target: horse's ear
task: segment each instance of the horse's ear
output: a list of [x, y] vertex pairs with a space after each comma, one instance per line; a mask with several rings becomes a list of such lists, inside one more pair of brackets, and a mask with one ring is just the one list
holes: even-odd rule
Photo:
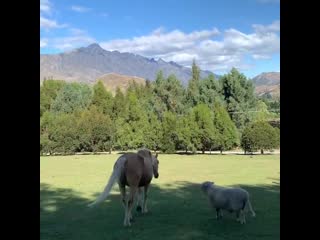
[[156, 153], [155, 158], [159, 157], [158, 156], [158, 153]]

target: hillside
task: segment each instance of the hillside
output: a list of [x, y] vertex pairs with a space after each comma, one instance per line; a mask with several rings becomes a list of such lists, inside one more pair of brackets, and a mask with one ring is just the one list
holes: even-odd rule
[[108, 73], [110, 74], [106, 74], [97, 78], [96, 81], [102, 81], [105, 86], [108, 90], [114, 94], [118, 86], [122, 91], [126, 91], [128, 87], [130, 82], [134, 81], [139, 84], [145, 84], [145, 79], [137, 77], [130, 76], [117, 74], [115, 73]]
[[252, 80], [256, 87], [255, 89], [258, 96], [263, 96], [261, 95], [269, 94], [274, 97], [279, 97], [280, 95], [280, 72], [265, 72], [267, 73], [262, 73], [253, 78]]

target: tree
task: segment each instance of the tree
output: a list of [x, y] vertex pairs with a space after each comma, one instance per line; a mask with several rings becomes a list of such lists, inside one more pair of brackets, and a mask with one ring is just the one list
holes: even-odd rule
[[178, 134], [178, 144], [177, 148], [180, 150], [184, 150], [186, 152], [191, 151], [192, 153], [196, 153], [197, 149], [196, 148], [199, 144], [198, 138], [197, 137], [199, 133], [199, 131], [198, 126], [194, 120], [193, 116], [190, 112], [185, 115], [178, 118], [177, 130]]
[[270, 113], [266, 104], [262, 100], [258, 100], [256, 106], [256, 111], [252, 112], [249, 116], [250, 120], [250, 122], [253, 122], [266, 121], [275, 117], [276, 117], [276, 114]]
[[155, 151], [159, 150], [161, 146], [161, 140], [162, 132], [161, 123], [158, 118], [156, 114], [152, 112], [149, 112], [148, 115], [148, 123], [146, 127], [145, 128], [144, 138], [145, 138], [146, 147]]
[[116, 119], [117, 131], [117, 147], [123, 147], [127, 149], [134, 149], [146, 146], [147, 144], [145, 137], [145, 134], [148, 128], [148, 120], [147, 113], [141, 106], [139, 102], [135, 91], [127, 91], [126, 101], [128, 105], [128, 109], [126, 117]]
[[73, 114], [68, 114], [62, 113], [60, 114], [54, 114], [51, 118], [48, 126], [47, 132], [48, 138], [50, 141], [50, 150], [54, 153], [74, 153], [78, 151], [80, 143], [79, 141], [77, 129], [77, 117]]
[[88, 85], [76, 83], [70, 83], [66, 84], [61, 88], [52, 104], [52, 111], [56, 113], [72, 113], [76, 111], [77, 110], [81, 110], [88, 109], [86, 108], [90, 105], [92, 98], [92, 91], [89, 87]]
[[232, 119], [235, 123], [238, 129], [242, 130], [249, 121], [248, 111], [255, 108], [256, 100], [254, 92], [254, 87], [252, 81], [247, 80], [247, 79], [243, 74], [239, 73], [237, 69], [233, 68], [232, 69], [229, 74], [224, 75], [220, 78], [221, 92], [224, 97], [226, 104], [227, 109]]
[[223, 102], [223, 97], [220, 92], [221, 92], [220, 86], [218, 81], [215, 78], [213, 74], [210, 74], [208, 77], [200, 81], [199, 86], [199, 102], [202, 103], [206, 104], [209, 106], [214, 106], [212, 105], [216, 102]]
[[49, 111], [51, 107], [52, 101], [56, 99], [57, 94], [61, 88], [65, 85], [65, 82], [60, 80], [45, 80], [42, 83], [41, 87], [40, 85], [40, 116], [42, 116], [45, 111]]
[[265, 122], [256, 122], [246, 127], [243, 133], [241, 141], [241, 146], [244, 150], [246, 152], [251, 152], [256, 151], [260, 149], [262, 155], [264, 152], [264, 150], [271, 150], [276, 148], [280, 146], [280, 141], [279, 129], [276, 129], [272, 127], [269, 123]]
[[53, 143], [50, 138], [50, 131], [53, 127], [54, 115], [48, 111], [43, 113], [42, 117], [40, 117], [40, 153], [43, 154], [48, 154], [46, 153], [52, 154], [53, 152]]
[[107, 91], [105, 87], [102, 82], [103, 81], [99, 81], [94, 85], [93, 90], [93, 95], [91, 103], [91, 105], [95, 105], [97, 108], [99, 110], [105, 114], [109, 115], [110, 116], [112, 114], [113, 98], [111, 93]]
[[200, 70], [198, 66], [196, 65], [195, 60], [193, 60], [192, 69], [192, 79], [189, 81], [186, 96], [186, 101], [185, 99], [186, 105], [188, 105], [189, 107], [193, 107], [195, 106], [199, 103], [200, 99], [199, 89], [200, 75]]
[[238, 131], [234, 123], [231, 119], [227, 111], [226, 110], [220, 103], [216, 102], [214, 106], [214, 114], [215, 112], [214, 120], [214, 125], [217, 131], [218, 139], [218, 147], [222, 154], [222, 151], [229, 150], [235, 147], [239, 144], [239, 140]]
[[162, 127], [161, 146], [161, 150], [166, 153], [174, 153], [176, 150], [176, 145], [178, 141], [178, 134], [177, 127], [178, 123], [177, 121], [176, 114], [173, 113], [169, 111], [166, 111], [163, 116]]
[[126, 116], [127, 112], [127, 106], [125, 96], [122, 91], [121, 91], [119, 87], [117, 87], [116, 90], [115, 96], [113, 101], [112, 112], [112, 118], [114, 119], [121, 118], [119, 117], [123, 118]]
[[197, 127], [196, 141], [197, 145], [196, 148], [201, 150], [203, 154], [206, 150], [210, 150], [216, 146], [218, 142], [217, 135], [217, 133], [214, 125], [213, 122], [214, 117], [212, 112], [208, 106], [204, 104], [200, 104], [195, 107], [194, 107], [192, 112], [193, 114], [193, 121], [196, 123]]
[[153, 90], [154, 98], [153, 108], [160, 118], [165, 111], [170, 111], [178, 114], [182, 113], [184, 109], [183, 104], [184, 89], [180, 81], [172, 74], [166, 79], [163, 79], [161, 72], [160, 72], [155, 82]]
[[84, 151], [90, 151], [94, 152], [101, 151], [108, 151], [111, 153], [112, 148], [114, 144], [115, 128], [113, 123], [109, 115], [103, 113], [95, 106], [93, 106], [89, 109], [84, 111], [80, 114], [77, 126], [77, 131], [79, 135], [80, 143], [80, 149]]

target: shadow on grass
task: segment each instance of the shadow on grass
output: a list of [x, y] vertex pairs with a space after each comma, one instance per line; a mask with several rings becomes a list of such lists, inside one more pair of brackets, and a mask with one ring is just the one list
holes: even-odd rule
[[80, 193], [75, 192], [71, 189], [54, 188], [46, 184], [40, 184], [40, 240], [55, 239], [66, 239], [70, 240], [77, 239], [89, 240], [102, 239], [118, 240], [137, 239], [141, 240], [174, 239], [266, 239], [274, 240], [280, 239], [280, 186], [278, 182], [273, 185], [258, 186], [240, 185], [248, 190], [251, 196], [251, 201], [257, 217], [253, 218], [248, 214], [246, 225], [242, 225], [235, 221], [235, 215], [226, 212], [222, 221], [216, 221], [215, 212], [210, 208], [206, 197], [202, 194], [199, 183], [183, 182], [176, 182], [172, 184], [159, 186], [153, 183], [150, 189], [148, 205], [150, 213], [144, 215], [134, 212], [135, 221], [130, 229], [122, 226], [124, 213], [119, 194], [113, 194], [109, 196], [108, 200], [92, 209], [86, 205], [94, 199], [82, 198]]

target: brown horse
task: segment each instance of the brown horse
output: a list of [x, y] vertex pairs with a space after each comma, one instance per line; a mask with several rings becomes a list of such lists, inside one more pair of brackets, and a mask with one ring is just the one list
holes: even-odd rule
[[[132, 214], [131, 214], [137, 191], [141, 196], [142, 187], [144, 191], [144, 197], [143, 201], [142, 212], [144, 213], [148, 212], [146, 203], [148, 194], [147, 196], [149, 186], [153, 177], [158, 178], [159, 175], [158, 170], [158, 166], [159, 162], [157, 158], [158, 154], [156, 156], [152, 156], [151, 152], [147, 149], [143, 149], [138, 151], [137, 153], [127, 153], [118, 158], [114, 166], [112, 174], [105, 188], [103, 193], [98, 197], [96, 201], [88, 205], [91, 207], [105, 200], [108, 196], [114, 183], [117, 181], [120, 189], [122, 200], [123, 205], [125, 209], [124, 226], [129, 226], [131, 225], [130, 221], [132, 220]], [[128, 199], [126, 199], [126, 186], [130, 186], [130, 194]]]

